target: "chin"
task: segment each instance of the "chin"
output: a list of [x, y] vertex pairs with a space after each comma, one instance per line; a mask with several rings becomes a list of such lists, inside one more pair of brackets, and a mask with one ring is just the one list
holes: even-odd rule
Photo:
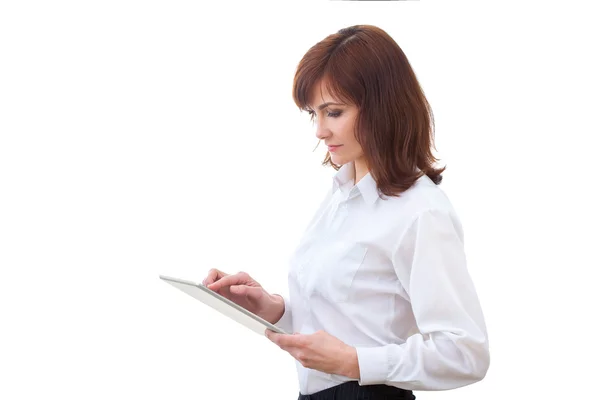
[[332, 162], [333, 163], [340, 166], [345, 164], [350, 161], [343, 157], [340, 157], [336, 155], [330, 153], [330, 157]]

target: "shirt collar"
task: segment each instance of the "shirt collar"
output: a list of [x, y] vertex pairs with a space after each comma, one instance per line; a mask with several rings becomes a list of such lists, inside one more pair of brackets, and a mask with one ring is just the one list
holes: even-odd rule
[[365, 201], [369, 204], [374, 204], [379, 197], [377, 185], [371, 174], [367, 173], [354, 187], [352, 183], [354, 179], [354, 162], [349, 162], [341, 166], [333, 178], [332, 192], [339, 190], [343, 190], [346, 188], [351, 191], [358, 190]]

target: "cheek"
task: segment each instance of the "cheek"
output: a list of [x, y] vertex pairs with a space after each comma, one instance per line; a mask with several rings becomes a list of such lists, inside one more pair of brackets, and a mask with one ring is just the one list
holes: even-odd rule
[[344, 139], [344, 149], [346, 153], [348, 153], [352, 155], [358, 155], [362, 153], [362, 149], [359, 143], [355, 137], [353, 131], [349, 131], [351, 132], [348, 132]]
[[343, 143], [347, 146], [354, 148], [359, 145], [355, 137], [354, 132], [354, 124], [346, 122], [342, 123], [344, 124], [339, 124], [338, 131], [338, 135]]

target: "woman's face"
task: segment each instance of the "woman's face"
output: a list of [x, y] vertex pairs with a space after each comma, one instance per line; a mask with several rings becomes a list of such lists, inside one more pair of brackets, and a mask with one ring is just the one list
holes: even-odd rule
[[363, 156], [362, 148], [354, 136], [355, 121], [358, 115], [358, 109], [355, 105], [347, 104], [343, 104], [332, 97], [326, 88], [324, 83], [321, 82], [314, 87], [311, 97], [311, 101], [308, 106], [312, 117], [317, 127], [316, 136], [325, 143], [328, 149], [332, 162], [337, 165], [342, 165], [352, 161], [360, 161]]

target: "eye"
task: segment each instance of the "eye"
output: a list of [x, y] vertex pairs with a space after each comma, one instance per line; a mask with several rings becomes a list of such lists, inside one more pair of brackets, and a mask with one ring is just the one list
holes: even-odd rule
[[[340, 111], [331, 111], [333, 112], [328, 112], [327, 115], [329, 117], [336, 118], [340, 116], [342, 112]], [[314, 122], [315, 116], [316, 118], [316, 114], [313, 110], [307, 109], [306, 111], [309, 115], [310, 116], [310, 120]]]

